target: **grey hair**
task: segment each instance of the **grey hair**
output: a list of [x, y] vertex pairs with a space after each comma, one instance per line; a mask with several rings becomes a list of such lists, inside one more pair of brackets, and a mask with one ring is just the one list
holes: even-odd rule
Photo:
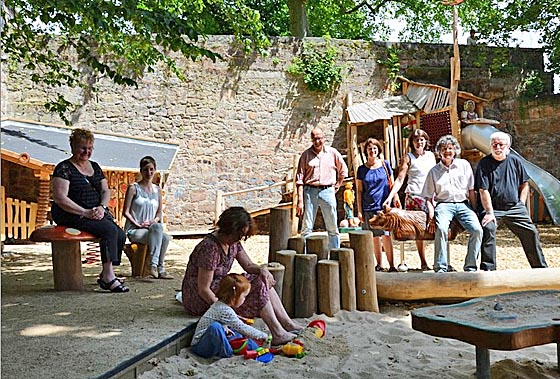
[[511, 147], [511, 136], [507, 133], [501, 131], [497, 131], [497, 132], [492, 133], [490, 137], [490, 144], [497, 140], [503, 140], [507, 141], [509, 147], [510, 145]]
[[455, 151], [455, 155], [456, 157], [460, 156], [461, 152], [461, 148], [459, 143], [457, 139], [454, 136], [450, 135], [445, 135], [440, 138], [436, 144], [436, 148], [435, 149], [438, 154], [440, 153], [442, 148], [450, 144], [453, 145]]

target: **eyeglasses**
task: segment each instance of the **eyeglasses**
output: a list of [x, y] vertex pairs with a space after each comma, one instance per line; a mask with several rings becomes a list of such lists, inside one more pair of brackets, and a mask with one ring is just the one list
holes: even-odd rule
[[496, 142], [491, 144], [492, 148], [494, 148], [494, 149], [499, 147], [500, 148], [504, 148], [508, 146], [506, 143], [500, 143]]

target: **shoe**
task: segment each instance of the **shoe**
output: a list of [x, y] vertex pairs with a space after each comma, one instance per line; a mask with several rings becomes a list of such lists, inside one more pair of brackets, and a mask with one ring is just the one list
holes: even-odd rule
[[423, 265], [422, 267], [421, 265], [421, 270], [424, 271], [431, 271], [432, 269], [427, 265]]
[[153, 265], [151, 266], [150, 267], [150, 275], [155, 278], [157, 279], [159, 276], [157, 269], [157, 266]]
[[383, 269], [380, 265], [376, 265], [378, 266], [375, 266], [375, 271], [379, 272], [383, 271]]
[[444, 269], [439, 269], [434, 272], [438, 273], [446, 273], [448, 272]]
[[457, 272], [457, 270], [453, 267], [450, 265], [448, 265], [447, 273], [448, 272]]
[[174, 277], [170, 275], [165, 271], [163, 271], [158, 273], [159, 276], [157, 277], [160, 279], [174, 279]]
[[398, 272], [398, 270], [393, 266], [389, 268], [388, 272]]
[[[118, 278], [116, 278], [109, 282], [109, 283], [105, 282], [102, 280], [98, 282], [101, 289], [108, 290], [114, 293], [122, 293], [129, 292], [129, 288], [125, 286], [120, 282]], [[114, 284], [118, 283], [118, 285]]]
[[[103, 275], [104, 274], [100, 273], [97, 279], [97, 282], [100, 286], [100, 282], [103, 282]], [[117, 279], [123, 284], [125, 283], [125, 278], [119, 277], [117, 275]]]

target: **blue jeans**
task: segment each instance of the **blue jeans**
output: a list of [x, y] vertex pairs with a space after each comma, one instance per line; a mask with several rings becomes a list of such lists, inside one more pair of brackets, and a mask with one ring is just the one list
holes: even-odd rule
[[[224, 326], [218, 322], [213, 322], [206, 330], [199, 342], [192, 346], [192, 352], [204, 358], [213, 358], [211, 357], [227, 358], [233, 356], [233, 350], [229, 342], [230, 339], [244, 337], [240, 334], [234, 331], [232, 335], [226, 336]], [[260, 346], [253, 340], [249, 338], [247, 345], [247, 350], [254, 350]]]
[[326, 229], [328, 233], [329, 245], [329, 249], [336, 249], [340, 248], [340, 240], [339, 231], [337, 225], [337, 206], [334, 186], [326, 188], [318, 188], [311, 186], [304, 186], [303, 192], [304, 202], [304, 211], [301, 234], [304, 239], [312, 232], [316, 217], [317, 212], [320, 206]]
[[434, 271], [448, 271], [447, 253], [448, 231], [451, 220], [455, 217], [463, 227], [469, 234], [468, 248], [464, 266], [464, 271], [476, 271], [477, 267], [477, 260], [479, 256], [483, 232], [477, 216], [473, 210], [465, 203], [438, 203], [435, 210], [435, 216], [436, 228], [434, 244], [435, 251], [434, 258]]

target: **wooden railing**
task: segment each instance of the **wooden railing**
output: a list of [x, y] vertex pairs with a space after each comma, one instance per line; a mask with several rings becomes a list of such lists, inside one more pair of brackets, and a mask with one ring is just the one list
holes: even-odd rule
[[28, 239], [31, 233], [35, 228], [37, 215], [38, 205], [37, 203], [29, 202], [22, 200], [10, 198], [5, 196], [5, 189], [2, 185], [0, 188], [1, 205], [0, 228], [1, 240], [4, 241], [8, 238], [12, 239], [20, 239], [24, 240]]
[[[274, 183], [269, 185], [250, 188], [236, 191], [224, 192], [219, 190], [216, 192], [215, 207], [215, 213], [214, 224], [218, 221], [220, 214], [227, 208], [226, 199], [227, 197], [255, 192], [261, 192], [284, 186], [284, 193], [288, 194], [292, 201], [282, 202], [268, 206], [253, 209], [249, 207], [245, 207], [252, 217], [255, 217], [264, 214], [269, 213], [271, 208], [279, 207], [292, 209], [292, 218], [296, 218], [297, 194], [295, 182], [296, 180], [296, 173], [299, 156], [294, 154], [293, 159], [293, 164], [291, 169], [286, 176], [286, 180]], [[295, 223], [296, 227], [297, 229], [297, 223]]]

